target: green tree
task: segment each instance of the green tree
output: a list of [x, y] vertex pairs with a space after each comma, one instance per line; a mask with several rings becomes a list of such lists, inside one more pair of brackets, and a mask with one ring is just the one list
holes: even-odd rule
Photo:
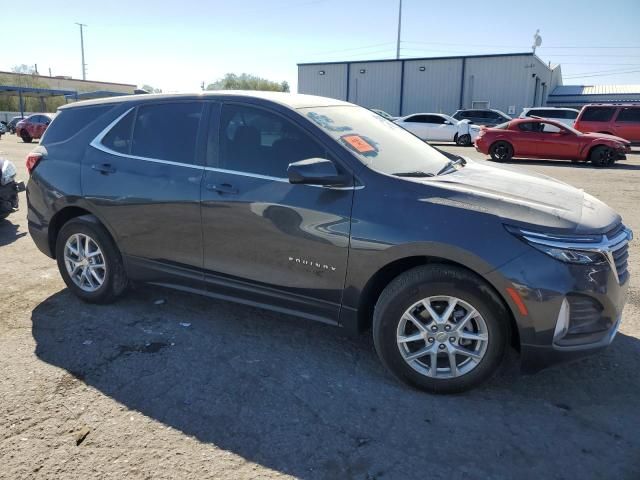
[[[0, 85], [18, 86], [28, 88], [37, 88], [50, 89], [49, 85], [37, 76], [34, 67], [23, 64], [12, 67], [11, 71], [19, 75], [5, 76], [0, 75]], [[23, 97], [24, 111], [41, 111], [54, 112], [61, 105], [65, 103], [64, 97], [48, 97], [43, 99], [32, 97]], [[13, 111], [20, 111], [18, 96], [4, 96], [0, 98], [0, 110]]]
[[150, 93], [162, 93], [162, 89], [152, 87], [151, 85], [145, 84], [140, 88]]
[[239, 75], [232, 73], [227, 73], [224, 77], [210, 84], [205, 88], [208, 90], [252, 90], [267, 91], [290, 92], [289, 84], [285, 81], [281, 82], [280, 83], [245, 73]]

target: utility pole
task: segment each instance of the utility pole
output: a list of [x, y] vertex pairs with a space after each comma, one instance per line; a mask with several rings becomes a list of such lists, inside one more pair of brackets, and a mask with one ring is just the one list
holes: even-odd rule
[[82, 67], [82, 79], [86, 81], [86, 66], [84, 53], [83, 32], [83, 27], [86, 27], [87, 25], [80, 23], [76, 22], [76, 23], [80, 28], [81, 51]]
[[397, 37], [396, 59], [400, 59], [400, 53], [401, 35], [401, 31], [402, 9], [402, 0], [399, 0], [398, 22]]

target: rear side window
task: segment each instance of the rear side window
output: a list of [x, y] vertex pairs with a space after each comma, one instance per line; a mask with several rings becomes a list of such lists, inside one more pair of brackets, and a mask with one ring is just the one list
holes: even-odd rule
[[640, 123], [640, 108], [625, 107], [621, 110], [617, 118], [616, 122], [629, 122]]
[[75, 108], [61, 110], [47, 129], [42, 140], [43, 143], [55, 143], [67, 140], [83, 129], [113, 107], [108, 105], [102, 106]]
[[169, 103], [145, 105], [139, 106], [136, 114], [131, 145], [131, 155], [188, 164], [195, 164], [196, 141], [204, 104], [200, 102], [186, 102], [184, 103]]
[[614, 110], [613, 108], [605, 107], [587, 107], [580, 119], [581, 121], [598, 122], [607, 122], [611, 120]]
[[135, 113], [135, 109], [132, 110], [113, 127], [102, 140], [102, 145], [116, 152], [124, 154], [130, 154], [131, 136]]

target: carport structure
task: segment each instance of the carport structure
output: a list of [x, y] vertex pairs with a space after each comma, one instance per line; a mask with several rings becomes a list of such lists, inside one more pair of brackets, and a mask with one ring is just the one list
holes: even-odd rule
[[10, 96], [19, 98], [19, 105], [21, 117], [24, 117], [24, 97], [40, 98], [42, 107], [41, 110], [45, 111], [44, 102], [44, 98], [60, 96], [65, 98], [66, 103], [70, 97], [72, 99], [77, 99], [78, 92], [71, 90], [65, 90], [51, 89], [32, 87], [14, 86], [0, 85], [0, 96]]

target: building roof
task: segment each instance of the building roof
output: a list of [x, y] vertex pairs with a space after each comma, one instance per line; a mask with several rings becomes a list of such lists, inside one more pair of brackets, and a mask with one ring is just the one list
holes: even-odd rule
[[267, 100], [294, 109], [309, 107], [344, 105], [352, 105], [352, 104], [339, 100], [318, 96], [302, 94], [295, 94], [279, 92], [255, 91], [231, 90], [221, 90], [217, 91], [209, 91], [194, 93], [164, 94], [149, 94], [129, 95], [76, 102], [62, 106], [59, 109], [73, 108], [92, 105], [133, 102], [142, 102], [146, 101], [180, 99], [184, 100], [189, 99], [195, 100], [208, 98], [223, 97], [235, 98], [239, 99], [246, 98], [253, 98]]
[[135, 88], [137, 86], [133, 84], [129, 84], [114, 82], [110, 82], [91, 80], [86, 80], [73, 78], [59, 77], [52, 77], [44, 75], [27, 73], [0, 71], [0, 75], [25, 76], [40, 78], [46, 80], [67, 81], [80, 82], [84, 82], [90, 84], [94, 84], [115, 85]]
[[635, 95], [640, 97], [640, 84], [631, 85], [567, 85], [557, 86], [551, 93], [552, 96], [587, 95]]
[[[360, 60], [345, 61], [298, 63], [297, 66], [323, 65], [346, 64], [371, 63], [407, 61], [418, 61], [437, 60], [454, 59], [477, 58], [485, 58], [519, 56], [535, 56], [534, 52], [524, 52], [520, 53], [511, 53], [489, 54], [467, 55], [450, 56], [430, 57], [403, 58], [399, 59]], [[547, 64], [536, 56], [541, 62]]]

